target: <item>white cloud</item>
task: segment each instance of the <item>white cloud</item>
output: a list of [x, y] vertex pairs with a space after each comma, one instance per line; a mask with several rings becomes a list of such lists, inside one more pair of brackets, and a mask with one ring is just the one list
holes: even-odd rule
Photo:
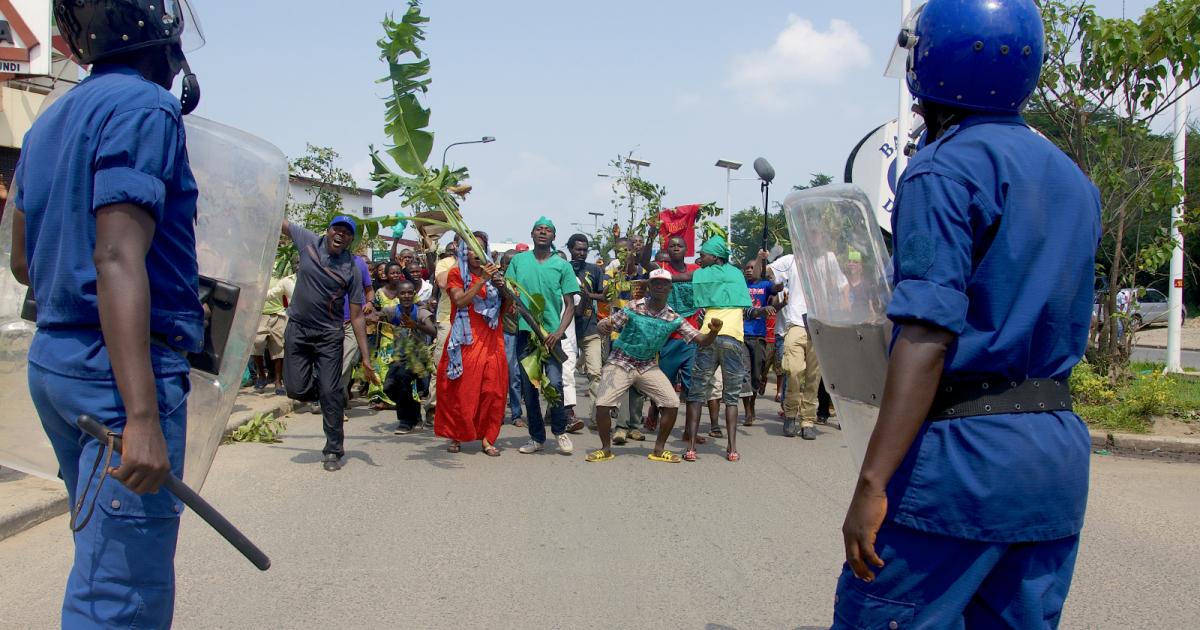
[[742, 91], [753, 102], [763, 107], [774, 110], [786, 109], [802, 97], [813, 85], [828, 85], [837, 83], [852, 70], [869, 65], [871, 58], [870, 50], [854, 27], [844, 20], [832, 19], [828, 31], [819, 31], [810, 20], [791, 14], [787, 25], [769, 49], [739, 55], [734, 58], [727, 87]]

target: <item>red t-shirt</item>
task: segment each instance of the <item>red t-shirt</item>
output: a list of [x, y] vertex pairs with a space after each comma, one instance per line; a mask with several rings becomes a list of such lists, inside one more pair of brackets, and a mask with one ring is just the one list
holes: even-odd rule
[[695, 256], [695, 223], [701, 204], [690, 204], [662, 210], [658, 216], [661, 223], [660, 232], [662, 239], [662, 246], [665, 248], [671, 237], [680, 236], [684, 239], [686, 246], [686, 256]]
[[[701, 268], [699, 264], [684, 262], [684, 270], [676, 269], [672, 263], [668, 262], [665, 267], [673, 273], [682, 273], [693, 272]], [[690, 316], [684, 318], [688, 323], [698, 330], [701, 328], [701, 311], [698, 310]], [[670, 339], [683, 339], [682, 335], [677, 332], [671, 334]]]

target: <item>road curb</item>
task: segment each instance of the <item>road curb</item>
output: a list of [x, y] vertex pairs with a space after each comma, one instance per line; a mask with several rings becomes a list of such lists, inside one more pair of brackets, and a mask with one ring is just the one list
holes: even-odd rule
[[1090, 431], [1093, 448], [1106, 449], [1113, 452], [1141, 455], [1160, 455], [1192, 458], [1200, 456], [1200, 438], [1171, 437], [1117, 433], [1096, 431]]
[[277, 419], [293, 412], [299, 405], [298, 401], [287, 398], [283, 398], [272, 406], [258, 410], [253, 410], [235, 413], [230, 415], [223, 435], [227, 438], [240, 427], [248, 423], [258, 414], [273, 414]]
[[65, 487], [61, 484], [27, 475], [20, 475], [19, 478], [11, 479], [5, 482], [6, 497], [18, 496], [18, 499], [4, 509], [0, 517], [0, 541], [13, 536], [41, 523], [69, 512], [69, 502]]

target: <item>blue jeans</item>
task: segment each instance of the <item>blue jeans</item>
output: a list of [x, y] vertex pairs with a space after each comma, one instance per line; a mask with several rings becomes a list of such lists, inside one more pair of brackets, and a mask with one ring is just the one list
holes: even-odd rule
[[[522, 368], [521, 383], [527, 416], [528, 431], [531, 439], [540, 444], [546, 441], [545, 429], [538, 390], [534, 387]], [[567, 421], [565, 409], [562, 403], [562, 364], [551, 356], [547, 359], [544, 369], [551, 387], [559, 392], [559, 404], [549, 407], [552, 433], [556, 436], [566, 433]], [[530, 349], [530, 344], [539, 342], [529, 332], [523, 331], [519, 334], [517, 346], [517, 357], [524, 357]]]
[[522, 417], [522, 409], [521, 405], [522, 397], [522, 384], [523, 377], [517, 354], [518, 335], [504, 333], [504, 338], [506, 358], [509, 371], [508, 404], [511, 418], [514, 422]]
[[[82, 515], [86, 515], [94, 503], [95, 510], [85, 528], [74, 534], [74, 560], [67, 582], [61, 617], [62, 628], [132, 627], [165, 628], [172, 624], [175, 589], [174, 561], [182, 504], [166, 490], [139, 496], [111, 477], [97, 490], [99, 475], [87, 486], [94, 462], [105, 446], [76, 427], [75, 418], [87, 412], [116, 433], [125, 428], [125, 411], [114, 381], [71, 378], [47, 371], [31, 363], [27, 368], [30, 394], [56, 455], [72, 506], [85, 493]], [[190, 386], [189, 376], [181, 375], [155, 377], [160, 421], [173, 474], [182, 478], [186, 435], [186, 404]], [[111, 466], [119, 466], [120, 453], [114, 453]]]
[[722, 369], [722, 403], [729, 406], [738, 404], [743, 380], [748, 370], [744, 360], [745, 344], [729, 336], [719, 335], [710, 346], [698, 349], [694, 362], [691, 382], [687, 392], [687, 402], [706, 402], [713, 382], [716, 368]]

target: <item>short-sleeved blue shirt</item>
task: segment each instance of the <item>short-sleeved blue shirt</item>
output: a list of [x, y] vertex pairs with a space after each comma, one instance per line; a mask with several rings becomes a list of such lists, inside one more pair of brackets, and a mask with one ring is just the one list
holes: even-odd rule
[[[762, 308], [770, 304], [771, 296], [775, 294], [775, 283], [768, 280], [757, 280], [746, 283], [746, 290], [750, 292], [750, 302], [756, 308]], [[765, 315], [756, 319], [747, 319], [742, 322], [742, 331], [749, 337], [767, 337], [767, 319]]]
[[[38, 304], [38, 334], [30, 350], [30, 361], [50, 371], [81, 378], [112, 378], [111, 367], [100, 335], [95, 266], [92, 258], [96, 240], [95, 210], [112, 204], [129, 203], [141, 207], [155, 219], [155, 231], [146, 260], [151, 302], [150, 325], [153, 334], [178, 350], [201, 351], [204, 336], [202, 307], [199, 301], [195, 230], [197, 190], [188, 159], [179, 101], [167, 91], [125, 66], [96, 64], [91, 75], [48, 108], [27, 133], [14, 179], [16, 204], [25, 214], [27, 256], [33, 293]], [[188, 372], [188, 362], [178, 354], [155, 345], [152, 355], [155, 372], [161, 375]]]
[[[906, 322], [920, 321], [958, 334], [946, 357], [943, 379], [960, 381], [1065, 378], [1084, 353], [1091, 317], [1095, 251], [1100, 235], [1100, 207], [1097, 189], [1065, 154], [1025, 125], [1020, 116], [970, 116], [916, 154], [901, 179], [893, 221], [895, 291], [887, 312], [899, 331]], [[1080, 532], [1086, 504], [1090, 442], [1086, 427], [1073, 412], [994, 415], [927, 422], [888, 487], [890, 519], [916, 529], [970, 539], [1001, 542], [1057, 539]]]

